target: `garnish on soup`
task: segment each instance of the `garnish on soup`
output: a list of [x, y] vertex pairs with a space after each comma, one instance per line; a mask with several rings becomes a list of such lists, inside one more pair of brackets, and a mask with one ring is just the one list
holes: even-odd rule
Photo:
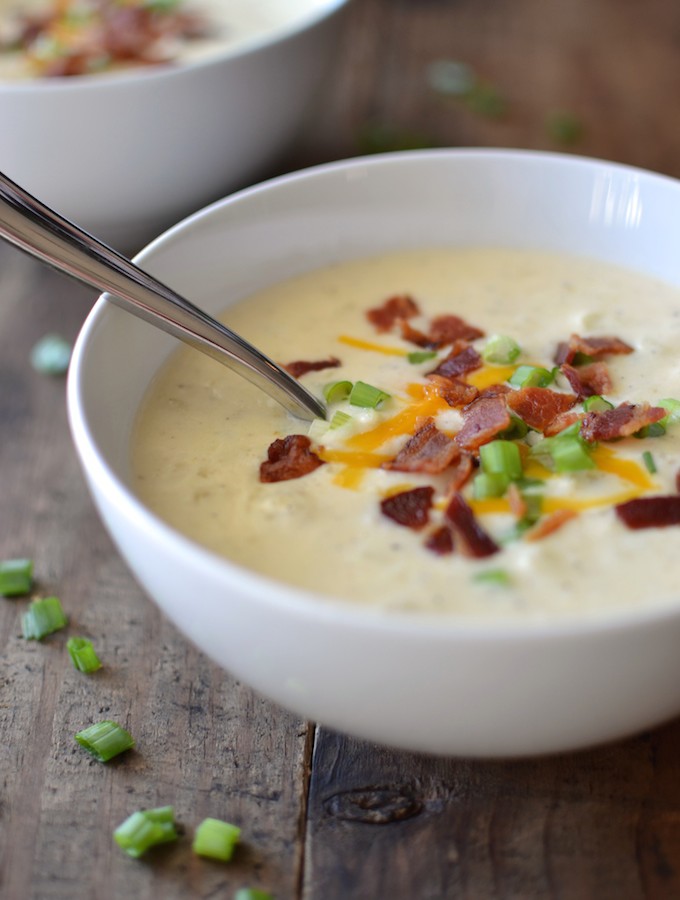
[[[502, 508], [517, 520], [511, 536], [537, 542], [553, 534], [577, 517], [579, 483], [563, 503], [551, 494], [550, 483], [554, 474], [587, 472], [592, 483], [592, 469], [606, 474], [616, 470], [616, 455], [596, 456], [599, 442], [613, 443], [627, 437], [654, 438], [664, 435], [668, 409], [647, 402], [613, 404], [595, 390], [613, 390], [607, 357], [634, 353], [634, 348], [616, 335], [572, 335], [558, 343], [552, 354], [557, 367], [522, 362], [521, 344], [512, 337], [495, 335], [480, 351], [473, 343], [486, 337], [485, 332], [453, 312], [434, 317], [421, 332], [408, 321], [423, 316], [422, 303], [406, 292], [367, 310], [366, 317], [380, 335], [395, 333], [405, 341], [433, 349], [420, 362], [436, 358], [436, 365], [418, 381], [413, 381], [411, 353], [403, 356], [403, 399], [378, 425], [369, 419], [366, 429], [354, 430], [344, 445], [336, 439], [329, 455], [325, 446], [323, 425], [315, 424], [317, 450], [311, 451], [309, 439], [297, 434], [272, 442], [259, 476], [263, 482], [302, 477], [314, 471], [326, 457], [332, 463], [338, 452], [352, 453], [353, 442], [382, 429], [387, 440], [397, 435], [405, 439], [397, 453], [380, 464], [386, 471], [434, 476], [433, 484], [390, 493], [380, 501], [381, 514], [397, 524], [419, 532], [434, 520], [423, 545], [437, 555], [452, 554], [456, 545], [468, 556], [483, 558], [501, 550], [479, 519]], [[642, 496], [619, 504], [607, 494], [585, 505], [611, 507], [627, 528], [636, 529], [680, 524], [680, 498], [652, 496], [656, 486], [643, 472], [642, 465], [650, 476], [650, 450], [643, 450], [634, 482]], [[358, 382], [330, 382], [323, 391], [329, 406], [352, 405]], [[296, 377], [342, 364], [333, 356], [318, 362], [297, 362], [284, 366]], [[460, 413], [459, 425], [439, 428], [436, 416], [443, 411], [437, 398]], [[304, 445], [304, 462], [292, 465], [279, 459], [284, 444]], [[351, 420], [348, 409], [331, 409], [329, 432]], [[479, 371], [493, 383], [481, 391], [468, 378]], [[630, 460], [618, 471], [623, 481], [630, 481]], [[272, 477], [271, 470], [283, 465], [286, 475]], [[464, 456], [467, 462], [463, 479], [459, 466]], [[369, 458], [363, 468], [373, 468], [376, 462]], [[389, 395], [372, 388], [384, 400]]]
[[680, 372], [676, 349], [680, 341], [679, 288], [603, 263], [561, 255], [482, 248], [421, 250], [338, 264], [274, 285], [226, 311], [225, 322], [284, 364], [301, 363], [298, 378], [328, 405], [328, 419], [304, 426], [251, 386], [197, 354], [181, 350], [160, 375], [141, 412], [134, 440], [135, 481], [142, 499], [171, 524], [213, 550], [261, 574], [323, 595], [394, 609], [478, 616], [565, 616], [662, 601], [675, 595], [680, 577], [675, 524], [680, 461]]

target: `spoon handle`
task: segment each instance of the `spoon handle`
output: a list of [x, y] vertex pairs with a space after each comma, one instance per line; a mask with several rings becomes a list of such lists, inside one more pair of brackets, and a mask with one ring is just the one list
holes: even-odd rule
[[238, 335], [140, 268], [128, 259], [46, 206], [0, 172], [0, 236], [38, 259], [88, 285], [109, 294], [111, 301], [233, 369], [270, 395], [295, 416], [308, 420], [326, 417], [324, 405], [287, 372]]

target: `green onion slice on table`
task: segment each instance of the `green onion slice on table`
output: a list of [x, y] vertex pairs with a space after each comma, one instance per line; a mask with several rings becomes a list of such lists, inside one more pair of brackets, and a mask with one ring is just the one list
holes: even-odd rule
[[241, 834], [241, 829], [233, 824], [214, 818], [209, 817], [203, 820], [196, 829], [192, 846], [193, 850], [197, 855], [227, 862], [231, 859]]
[[59, 600], [56, 596], [52, 596], [32, 601], [27, 610], [22, 617], [22, 627], [23, 637], [28, 640], [39, 640], [65, 627], [68, 623], [68, 619]]
[[168, 806], [145, 810], [139, 810], [133, 813], [114, 830], [114, 840], [130, 857], [138, 858], [148, 851], [151, 847], [176, 840], [177, 834], [174, 817], [174, 810], [172, 806]]
[[29, 593], [33, 584], [33, 560], [26, 558], [0, 560], [0, 595], [7, 597], [22, 596]]
[[67, 642], [67, 649], [72, 662], [75, 668], [81, 672], [88, 674], [96, 671], [102, 667], [102, 663], [97, 654], [91, 641], [83, 637], [73, 636]]
[[271, 894], [262, 890], [254, 888], [242, 888], [237, 891], [234, 896], [234, 900], [274, 900]]
[[127, 730], [114, 721], [106, 720], [94, 724], [76, 734], [75, 739], [80, 745], [94, 756], [99, 762], [106, 762], [118, 755], [135, 746], [135, 741]]

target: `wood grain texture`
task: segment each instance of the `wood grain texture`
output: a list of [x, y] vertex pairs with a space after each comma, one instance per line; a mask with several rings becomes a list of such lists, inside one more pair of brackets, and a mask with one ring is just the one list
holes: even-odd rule
[[[302, 818], [307, 777], [309, 727], [262, 700], [211, 663], [176, 632], [137, 587], [100, 524], [85, 488], [68, 432], [63, 379], [38, 375], [29, 364], [30, 349], [42, 335], [55, 331], [72, 340], [93, 300], [91, 293], [29, 262], [13, 248], [0, 247], [0, 471], [0, 557], [33, 556], [37, 573], [36, 595], [58, 594], [70, 618], [69, 628], [39, 643], [21, 639], [20, 617], [28, 600], [0, 600], [0, 896], [12, 900], [55, 898], [169, 898], [230, 896], [237, 887], [251, 883], [294, 897], [300, 879]], [[135, 809], [172, 803], [186, 833], [176, 846], [164, 848], [140, 864], [129, 859], [112, 843], [112, 830]], [[243, 844], [229, 868], [197, 859], [190, 851], [190, 835], [203, 816], [232, 820], [243, 827]], [[91, 722], [112, 718], [129, 729], [138, 743], [134, 751], [107, 765], [98, 764], [74, 742], [73, 735]], [[64, 646], [72, 633], [92, 639], [105, 667], [90, 678], [74, 671]]]
[[[38, 644], [22, 641], [19, 622], [27, 600], [0, 600], [0, 892], [2, 900], [231, 898], [239, 885], [261, 886], [280, 900], [440, 900], [534, 900], [630, 900], [680, 897], [680, 726], [677, 722], [613, 746], [549, 759], [496, 762], [442, 759], [392, 751], [301, 722], [216, 668], [165, 621], [134, 582], [98, 521], [78, 467], [66, 420], [63, 380], [37, 375], [27, 361], [34, 341], [52, 330], [74, 339], [94, 295], [30, 262], [13, 249], [0, 246], [0, 557], [35, 556], [39, 593], [58, 592], [71, 618], [69, 629]], [[675, 0], [373, 0], [353, 0], [333, 79], [325, 85], [313, 115], [288, 155], [269, 174], [409, 143], [436, 146], [510, 146], [582, 153], [642, 166], [680, 177], [680, 119], [676, 111], [680, 74], [680, 4]], [[173, 802], [184, 832], [178, 843], [133, 862], [112, 845], [112, 829], [135, 808]], [[428, 79], [431, 64], [441, 59], [463, 61], [503, 96], [504, 112], [494, 118], [474, 110], [463, 100], [434, 91]], [[231, 866], [220, 866], [194, 857], [189, 848], [193, 827], [206, 815], [222, 816], [242, 825], [244, 841]], [[100, 718], [116, 718], [136, 735], [137, 749], [106, 767], [93, 761], [72, 741], [74, 732]], [[92, 637], [106, 667], [90, 679], [72, 670], [64, 649], [69, 633]], [[564, 145], [551, 136], [546, 121], [556, 110], [571, 113], [584, 125], [580, 140]]]
[[677, 897], [680, 891], [680, 780], [675, 750], [680, 739], [680, 726], [676, 723], [630, 741], [582, 753], [535, 760], [495, 761], [450, 760], [395, 752], [327, 731], [320, 732], [315, 749], [309, 809], [305, 898], [371, 898], [377, 897], [460, 898], [616, 898]]
[[[576, 152], [645, 167], [671, 175], [680, 176], [680, 118], [675, 114], [680, 78], [680, 6], [673, 0], [567, 0], [354, 0], [335, 78], [331, 81], [309, 128], [302, 135], [285, 168], [356, 155], [365, 148], [367, 134], [381, 127], [392, 133], [394, 146], [408, 146], [410, 140], [433, 146], [497, 146]], [[481, 116], [460, 99], [434, 91], [428, 78], [430, 66], [440, 60], [464, 62], [502, 95], [506, 107], [500, 117]], [[555, 140], [548, 125], [554, 113], [568, 113], [578, 118], [584, 128], [581, 139], [570, 145]]]

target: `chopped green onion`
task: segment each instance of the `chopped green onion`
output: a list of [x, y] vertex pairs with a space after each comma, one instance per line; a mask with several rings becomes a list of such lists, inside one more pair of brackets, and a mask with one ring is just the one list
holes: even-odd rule
[[167, 806], [148, 810], [140, 810], [133, 813], [114, 830], [114, 840], [128, 855], [137, 859], [153, 846], [173, 841], [177, 839], [173, 807]]
[[234, 896], [234, 900], [273, 900], [272, 894], [255, 888], [243, 888], [238, 890]]
[[500, 365], [507, 365], [512, 363], [517, 359], [521, 352], [520, 347], [513, 338], [503, 335], [493, 335], [489, 339], [484, 348], [481, 355], [485, 362]]
[[573, 144], [580, 140], [583, 135], [584, 129], [582, 121], [572, 113], [561, 111], [554, 111], [545, 119], [545, 127], [548, 134], [554, 141], [563, 144]]
[[522, 477], [516, 481], [518, 486], [523, 492], [532, 493], [533, 495], [534, 489], [542, 489], [546, 483], [543, 479]]
[[27, 610], [22, 617], [22, 627], [23, 637], [28, 640], [39, 640], [59, 630], [68, 624], [68, 619], [59, 599], [55, 596], [32, 601]]
[[583, 408], [586, 412], [590, 412], [594, 411], [599, 412], [609, 410], [614, 408], [614, 405], [603, 397], [599, 395], [592, 395], [592, 396], [585, 398], [583, 402]]
[[213, 818], [205, 818], [196, 829], [192, 846], [193, 850], [197, 855], [223, 861], [230, 861], [240, 837], [241, 829], [233, 824]]
[[523, 365], [518, 367], [511, 377], [508, 380], [510, 384], [516, 387], [544, 387], [553, 382], [555, 378], [555, 370], [548, 370], [542, 367], [527, 365]]
[[473, 479], [473, 498], [480, 500], [504, 495], [510, 483], [522, 477], [523, 471], [519, 446], [511, 440], [496, 439], [480, 447], [480, 456], [481, 472]]
[[71, 345], [59, 335], [49, 334], [37, 342], [32, 349], [30, 357], [31, 363], [34, 369], [42, 374], [59, 376], [65, 374], [68, 369], [71, 355]]
[[651, 474], [657, 474], [657, 469], [652, 453], [649, 451], [644, 451], [642, 455], [643, 462], [647, 470]]
[[102, 667], [102, 663], [98, 657], [91, 641], [85, 638], [75, 636], [68, 639], [66, 646], [72, 662], [75, 668], [79, 671], [88, 674], [95, 672]]
[[437, 355], [436, 351], [412, 351], [414, 352], [409, 352], [407, 357], [410, 364], [418, 364], [435, 358]]
[[181, 4], [182, 0], [144, 0], [143, 6], [156, 12], [166, 13], [174, 10]]
[[517, 416], [511, 413], [510, 415], [511, 423], [504, 431], [499, 432], [498, 436], [500, 439], [509, 440], [521, 439], [527, 435], [529, 428], [523, 420]]
[[533, 446], [530, 452], [533, 457], [537, 458], [551, 466], [557, 473], [564, 473], [595, 468], [595, 464], [590, 455], [590, 445], [579, 435], [580, 421], [553, 437], [545, 438]]
[[0, 561], [0, 595], [7, 597], [21, 596], [29, 593], [33, 583], [33, 560], [26, 558], [17, 558]]
[[649, 438], [655, 438], [660, 437], [666, 434], [666, 428], [664, 422], [668, 419], [665, 416], [663, 419], [645, 426], [634, 433], [633, 437], [640, 439]]
[[657, 405], [667, 410], [668, 412], [666, 416], [656, 424], [661, 424], [666, 427], [672, 424], [677, 424], [680, 420], [680, 401], [672, 398], [666, 398], [658, 401]]
[[564, 473], [594, 468], [595, 464], [591, 458], [584, 442], [577, 438], [573, 438], [556, 442], [551, 451], [551, 456], [556, 472], [560, 473]]
[[487, 583], [504, 587], [511, 585], [511, 580], [508, 574], [504, 569], [495, 568], [493, 569], [486, 569], [477, 573], [473, 577], [473, 581], [480, 583]]
[[349, 396], [349, 403], [352, 405], [365, 408], [377, 408], [391, 396], [389, 394], [374, 386], [368, 384], [358, 380], [353, 386]]
[[271, 893], [254, 888], [243, 888], [238, 890], [234, 896], [234, 900], [273, 900]]
[[479, 114], [491, 118], [499, 118], [505, 113], [506, 107], [506, 101], [497, 88], [487, 82], [477, 81], [465, 95], [466, 102], [470, 109]]
[[337, 410], [330, 421], [329, 426], [329, 430], [333, 430], [338, 428], [344, 425], [348, 422], [352, 420], [352, 416], [345, 412], [341, 410]]
[[311, 421], [307, 434], [310, 440], [317, 443], [321, 442], [329, 429], [329, 422], [324, 419], [316, 418]]
[[468, 64], [454, 60], [440, 59], [432, 62], [427, 68], [427, 80], [430, 87], [441, 94], [456, 96], [465, 96], [474, 87], [476, 80], [476, 75]]
[[75, 739], [80, 745], [94, 756], [99, 762], [106, 762], [118, 755], [134, 747], [135, 742], [129, 732], [117, 723], [109, 720], [94, 724], [76, 734]]
[[535, 491], [531, 488], [520, 491], [526, 507], [526, 511], [521, 521], [529, 525], [535, 524], [542, 514], [543, 494], [539, 492]]
[[501, 474], [511, 481], [522, 477], [523, 471], [519, 446], [511, 441], [496, 439], [480, 446], [480, 461], [483, 472], [489, 474]]
[[329, 403], [339, 402], [345, 399], [349, 396], [352, 389], [352, 381], [342, 380], [329, 383], [323, 387], [323, 393], [325, 400]]
[[433, 136], [406, 130], [402, 130], [380, 122], [370, 122], [360, 129], [356, 139], [356, 143], [361, 155], [398, 151], [430, 148], [436, 146], [437, 142]]
[[477, 500], [481, 500], [503, 496], [506, 492], [510, 482], [508, 476], [502, 473], [491, 473], [481, 472], [472, 480], [473, 497]]

